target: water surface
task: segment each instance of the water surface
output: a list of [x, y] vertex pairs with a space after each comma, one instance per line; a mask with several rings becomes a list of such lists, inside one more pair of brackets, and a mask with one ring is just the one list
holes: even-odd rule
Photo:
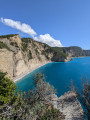
[[[73, 61], [65, 62], [57, 62], [49, 63], [37, 69], [31, 73], [27, 75], [23, 78], [20, 81], [16, 82], [16, 84], [19, 88], [19, 89], [23, 91], [27, 91], [33, 87], [33, 75], [34, 77], [36, 73], [39, 72], [43, 73], [45, 76], [47, 81], [57, 89], [58, 96], [62, 95], [63, 94], [69, 90], [70, 90], [71, 82], [73, 79], [74, 84], [77, 88], [81, 89], [81, 83], [82, 85], [81, 79], [84, 78], [84, 79], [86, 78], [90, 79], [90, 57], [85, 57], [81, 58], [74, 58]], [[90, 82], [89, 79], [88, 81]]]

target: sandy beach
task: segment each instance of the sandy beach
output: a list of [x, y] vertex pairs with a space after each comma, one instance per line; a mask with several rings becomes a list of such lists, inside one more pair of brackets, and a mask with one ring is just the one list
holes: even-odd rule
[[50, 63], [51, 62], [47, 62], [45, 63], [41, 64], [43, 63], [39, 64], [35, 65], [35, 66], [28, 71], [27, 71], [24, 73], [14, 78], [13, 79], [14, 82], [16, 82], [20, 80], [21, 79], [35, 70], [41, 67], [46, 64]]

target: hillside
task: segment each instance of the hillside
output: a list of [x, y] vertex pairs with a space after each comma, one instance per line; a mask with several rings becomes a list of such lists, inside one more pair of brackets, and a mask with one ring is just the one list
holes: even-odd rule
[[66, 59], [66, 55], [63, 53], [55, 50], [49, 46], [45, 44], [38, 42], [37, 42], [30, 38], [23, 38], [21, 39], [19, 35], [15, 34], [16, 35], [11, 34], [11, 35], [0, 36], [0, 70], [4, 72], [6, 72], [8, 73], [8, 77], [12, 78], [13, 79], [19, 77], [23, 76], [22, 75], [27, 73], [42, 65], [52, 61], [65, 61]]
[[55, 47], [51, 47], [46, 44], [38, 42], [30, 38], [19, 38], [21, 37], [17, 34], [9, 34], [11, 35], [6, 35], [0, 36], [0, 70], [3, 72], [7, 72], [8, 74], [6, 75], [12, 79], [15, 79], [19, 77], [21, 77], [39, 67], [42, 65], [43, 65], [52, 61], [59, 62], [64, 62], [72, 59], [70, 58], [73, 57], [77, 57], [86, 56], [90, 56], [90, 50], [83, 50], [79, 47], [60, 47], [62, 48]]
[[56, 50], [60, 51], [65, 54], [69, 57], [79, 57], [86, 56], [90, 56], [90, 50], [84, 50], [81, 48], [76, 46], [72, 46], [70, 47], [63, 47], [59, 48], [55, 47], [54, 49], [58, 49]]

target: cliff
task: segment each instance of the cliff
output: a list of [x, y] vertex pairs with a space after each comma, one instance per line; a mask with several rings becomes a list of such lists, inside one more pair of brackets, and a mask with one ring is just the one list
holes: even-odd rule
[[27, 73], [32, 71], [40, 66], [52, 61], [59, 62], [63, 62], [71, 60], [72, 57], [89, 56], [90, 56], [90, 50], [83, 50], [79, 47], [60, 47], [62, 48], [55, 47], [51, 47], [46, 44], [38, 42], [30, 38], [19, 38], [21, 37], [17, 34], [12, 34], [8, 35], [0, 36], [0, 70], [3, 72], [7, 72], [8, 74], [6, 75], [12, 79], [16, 79], [21, 77], [22, 76], [26, 75]]
[[79, 57], [86, 56], [90, 56], [90, 50], [83, 50], [82, 48], [75, 46], [71, 46], [73, 47], [67, 47], [57, 48], [59, 49], [69, 57]]
[[11, 35], [0, 36], [0, 70], [4, 72], [5, 72], [9, 73], [6, 75], [12, 79], [15, 79], [22, 76], [23, 75], [24, 75], [29, 72], [30, 72], [36, 68], [37, 68], [42, 65], [52, 61], [65, 61], [66, 57], [57, 51], [54, 50], [49, 46], [45, 44], [38, 42], [37, 42], [30, 38], [23, 38], [21, 39], [19, 35], [15, 34], [16, 35], [11, 34]]

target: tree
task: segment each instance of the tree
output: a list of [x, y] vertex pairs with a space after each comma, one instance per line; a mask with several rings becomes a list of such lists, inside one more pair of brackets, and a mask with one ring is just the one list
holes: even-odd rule
[[[0, 98], [4, 97], [2, 98], [4, 99], [0, 99], [0, 104], [3, 105], [0, 109], [0, 120], [2, 119], [9, 120], [47, 120], [45, 119], [50, 120], [48, 119], [57, 120], [58, 118], [62, 119], [60, 118], [64, 119], [65, 117], [60, 111], [53, 108], [51, 104], [49, 104], [47, 97], [48, 96], [55, 93], [55, 91], [54, 87], [50, 85], [50, 84], [46, 82], [43, 75], [39, 73], [35, 76], [34, 82], [35, 84], [35, 88], [31, 90], [26, 93], [22, 93], [22, 92], [18, 90], [15, 95], [15, 91], [16, 87], [13, 81], [12, 81], [7, 78], [5, 78], [5, 74], [4, 73], [0, 73], [0, 90], [1, 88], [0, 94]], [[8, 104], [9, 103], [8, 102], [12, 103], [13, 104]], [[8, 103], [6, 104], [4, 103]]]
[[0, 72], [0, 106], [1, 106], [6, 103], [10, 102], [14, 97], [15, 96], [15, 92], [16, 86], [14, 82], [8, 78], [5, 77], [6, 73], [4, 73]]
[[56, 88], [55, 90], [54, 86], [51, 85], [47, 82], [46, 81], [44, 77], [41, 73], [37, 73], [36, 77], [34, 82], [36, 87], [35, 90], [36, 95], [35, 93], [35, 95], [39, 101], [40, 100], [45, 101], [46, 100], [47, 101], [48, 100], [49, 102], [49, 97], [47, 96], [49, 96], [56, 93]]

